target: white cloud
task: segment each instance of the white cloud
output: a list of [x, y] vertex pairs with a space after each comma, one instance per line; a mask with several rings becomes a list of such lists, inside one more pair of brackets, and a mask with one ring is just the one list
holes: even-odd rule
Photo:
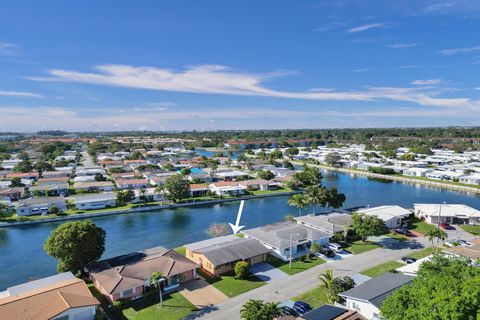
[[20, 54], [22, 50], [20, 46], [14, 43], [0, 42], [0, 55], [9, 56], [14, 56]]
[[97, 72], [89, 73], [57, 69], [49, 71], [52, 77], [42, 78], [28, 78], [37, 81], [53, 81], [74, 82], [141, 89], [208, 94], [222, 94], [252, 96], [259, 96], [294, 99], [325, 101], [370, 101], [391, 100], [409, 102], [424, 106], [457, 107], [471, 107], [478, 108], [478, 102], [467, 98], [438, 98], [438, 92], [426, 92], [424, 88], [420, 90], [416, 88], [374, 87], [365, 90], [349, 91], [342, 91], [314, 92], [310, 91], [292, 92], [269, 89], [263, 85], [264, 81], [287, 74], [287, 72], [274, 72], [259, 74], [235, 71], [225, 66], [213, 65], [202, 65], [190, 67], [181, 71], [151, 67], [137, 67], [125, 65], [102, 65], [96, 67]]
[[439, 84], [443, 81], [440, 79], [426, 79], [422, 80], [416, 80], [412, 82], [411, 83], [411, 84], [416, 85], [434, 85]]
[[388, 47], [396, 49], [404, 49], [414, 47], [418, 44], [415, 43], [395, 43], [397, 44], [388, 45]]
[[19, 97], [29, 97], [40, 98], [44, 96], [34, 93], [28, 92], [10, 91], [6, 91], [0, 90], [0, 96]]
[[480, 50], [480, 46], [475, 46], [473, 47], [456, 48], [444, 49], [439, 51], [440, 54], [445, 55], [450, 55], [462, 53], [479, 52]]
[[384, 23], [369, 23], [371, 24], [367, 24], [363, 25], [348, 29], [347, 32], [348, 33], [357, 33], [362, 32], [373, 29], [379, 28], [383, 28], [387, 25]]

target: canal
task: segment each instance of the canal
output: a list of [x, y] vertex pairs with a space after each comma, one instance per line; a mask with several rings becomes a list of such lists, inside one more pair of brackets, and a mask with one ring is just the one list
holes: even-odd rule
[[[238, 201], [220, 204], [135, 213], [94, 218], [92, 220], [107, 231], [107, 242], [104, 257], [109, 257], [160, 245], [172, 248], [188, 243], [208, 238], [206, 230], [211, 223], [234, 222], [238, 208]], [[449, 203], [462, 203], [480, 209], [480, 204], [478, 195], [464, 193], [396, 182], [370, 180], [365, 177], [333, 172], [324, 172], [324, 185], [334, 185], [342, 192], [346, 194], [347, 199], [345, 207], [397, 204], [410, 209], [414, 203], [437, 203], [445, 201]], [[43, 244], [51, 232], [60, 223], [46, 223], [21, 227], [0, 228], [0, 289], [33, 279], [55, 274], [56, 261], [45, 254]], [[249, 228], [282, 220], [285, 215], [298, 213], [297, 209], [287, 205], [288, 196], [274, 197], [246, 201], [241, 223]]]

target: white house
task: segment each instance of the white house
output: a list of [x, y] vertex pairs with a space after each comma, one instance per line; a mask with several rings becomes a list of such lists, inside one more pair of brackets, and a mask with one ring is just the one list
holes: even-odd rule
[[433, 172], [433, 170], [432, 169], [424, 168], [409, 168], [403, 172], [403, 175], [417, 177], [425, 177], [427, 173]]
[[403, 286], [413, 282], [414, 277], [398, 273], [391, 273], [387, 272], [380, 276], [367, 281], [360, 285], [339, 294], [345, 301], [344, 307], [356, 311], [369, 320], [381, 320], [380, 312], [380, 308], [387, 297], [393, 294], [397, 290]]
[[461, 224], [469, 224], [476, 225], [480, 224], [480, 211], [466, 205], [460, 204], [414, 204], [414, 212], [417, 217], [421, 219], [425, 219], [426, 222], [434, 224], [440, 223]]
[[216, 182], [209, 185], [209, 190], [220, 196], [224, 196], [228, 195], [233, 196], [239, 195], [243, 195], [245, 192], [246, 187], [238, 184], [238, 183], [230, 181], [219, 181], [221, 182]]
[[82, 279], [78, 279], [72, 273], [68, 272], [24, 283], [13, 287], [9, 287], [6, 291], [0, 292], [0, 318], [5, 319], [13, 320], [36, 319], [75, 320], [92, 320], [95, 318], [97, 307], [100, 303], [92, 294]]
[[[143, 195], [147, 197], [149, 202], [154, 201], [163, 201], [165, 200], [164, 193], [162, 192], [157, 192], [155, 188], [146, 188], [145, 191]], [[134, 190], [133, 190], [135, 194], [135, 199], [132, 201], [135, 203], [141, 202], [142, 190], [143, 189], [136, 189]]]
[[408, 218], [412, 213], [412, 212], [399, 206], [395, 205], [385, 205], [387, 206], [382, 206], [364, 209], [357, 211], [366, 215], [372, 216], [376, 216], [384, 221], [385, 225], [389, 228], [397, 228], [405, 225]]
[[16, 209], [16, 216], [25, 216], [36, 215], [40, 214], [47, 213], [50, 207], [56, 206], [60, 213], [66, 209], [65, 200], [63, 197], [40, 197], [38, 198], [32, 198], [20, 200]]
[[81, 195], [74, 197], [74, 204], [77, 210], [81, 210], [102, 209], [108, 207], [116, 207], [116, 194], [113, 192], [107, 192], [105, 193], [96, 194], [88, 195]]

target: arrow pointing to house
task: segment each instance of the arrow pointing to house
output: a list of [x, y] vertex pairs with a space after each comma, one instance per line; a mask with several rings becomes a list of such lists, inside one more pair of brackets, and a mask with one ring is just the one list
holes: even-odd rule
[[241, 229], [245, 227], [246, 226], [240, 226], [241, 215], [242, 215], [244, 205], [244, 201], [243, 199], [240, 203], [240, 205], [236, 220], [236, 224], [234, 225], [231, 223], [229, 223], [229, 224], [232, 229], [234, 235], [238, 233]]

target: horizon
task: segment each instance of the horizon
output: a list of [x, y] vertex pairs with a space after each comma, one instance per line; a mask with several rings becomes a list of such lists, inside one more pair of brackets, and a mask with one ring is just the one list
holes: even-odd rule
[[471, 36], [471, 30], [480, 29], [480, 2], [467, 0], [453, 2], [441, 0], [405, 1], [400, 3], [363, 1], [311, 1], [292, 4], [288, 1], [227, 3], [218, 1], [186, 1], [171, 3], [148, 1], [132, 4], [109, 0], [100, 2], [87, 1], [78, 3], [25, 1], [0, 3], [0, 24], [3, 32], [0, 38], [0, 126], [3, 132], [33, 132], [58, 129], [72, 132], [179, 131], [294, 130], [379, 128], [475, 127], [480, 123], [480, 82], [477, 78], [480, 66], [480, 42]]

